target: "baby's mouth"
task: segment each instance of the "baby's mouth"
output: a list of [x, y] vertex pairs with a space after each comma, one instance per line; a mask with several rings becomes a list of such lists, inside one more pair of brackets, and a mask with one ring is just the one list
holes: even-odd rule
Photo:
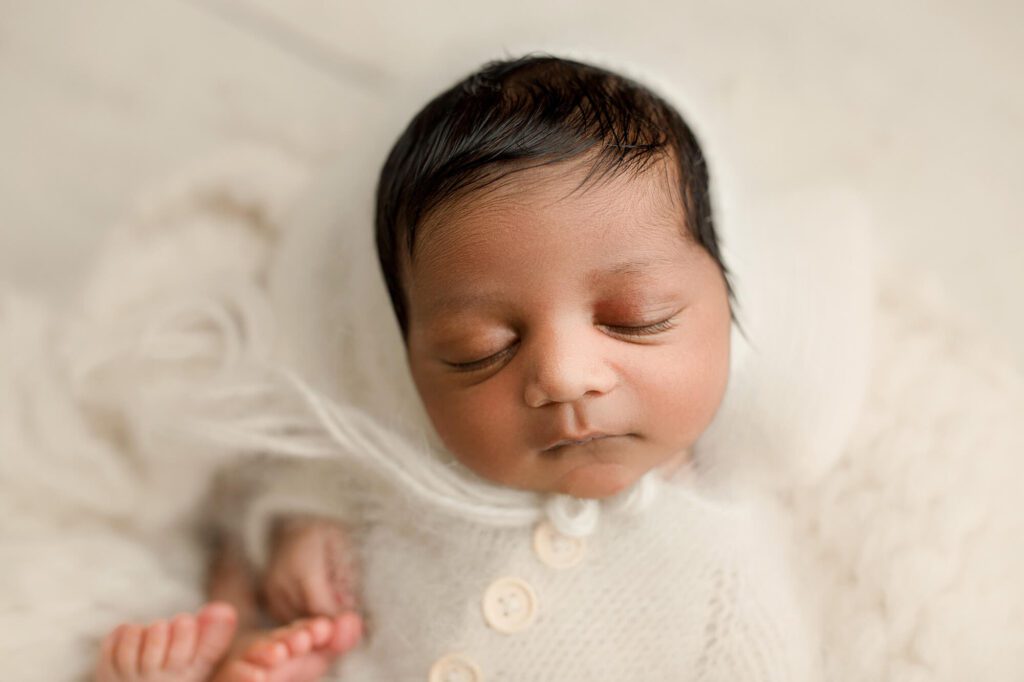
[[627, 437], [632, 434], [624, 434], [618, 435], [614, 434], [595, 433], [575, 439], [569, 438], [560, 440], [550, 445], [542, 450], [542, 454], [549, 455], [555, 455], [560, 453], [571, 447], [586, 446], [590, 444], [611, 439]]

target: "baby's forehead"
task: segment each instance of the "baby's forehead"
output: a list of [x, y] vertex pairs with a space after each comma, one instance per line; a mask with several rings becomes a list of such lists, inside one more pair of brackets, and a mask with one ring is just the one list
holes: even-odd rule
[[496, 309], [514, 304], [520, 312], [532, 309], [532, 305], [546, 306], [555, 300], [606, 299], [613, 294], [618, 302], [670, 300], [687, 278], [685, 273], [703, 252], [699, 244], [688, 237], [681, 211], [666, 197], [651, 196], [651, 190], [632, 182], [611, 182], [565, 197], [567, 184], [559, 188], [540, 184], [524, 184], [512, 189], [474, 198], [432, 225], [407, 272], [406, 287], [412, 318], [424, 323], [468, 310]]
[[586, 162], [545, 166], [513, 172], [480, 188], [447, 199], [433, 208], [421, 222], [416, 232], [412, 252], [413, 263], [458, 257], [460, 252], [472, 251], [515, 233], [527, 234], [537, 224], [550, 226], [556, 239], [562, 234], [566, 238], [581, 236], [578, 231], [567, 229], [579, 224], [592, 225], [596, 234], [611, 221], [627, 225], [638, 241], [667, 235], [687, 241], [686, 217], [676, 176], [669, 163], [658, 163], [640, 173], [619, 172], [602, 174]]

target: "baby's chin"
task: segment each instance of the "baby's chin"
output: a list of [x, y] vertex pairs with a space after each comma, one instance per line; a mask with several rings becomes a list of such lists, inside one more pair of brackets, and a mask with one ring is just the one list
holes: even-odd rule
[[606, 462], [587, 458], [567, 466], [564, 462], [559, 466], [525, 467], [511, 471], [476, 468], [465, 464], [483, 479], [495, 484], [520, 490], [548, 494], [552, 493], [563, 494], [583, 499], [602, 499], [614, 496], [633, 486], [646, 471], [618, 462]]
[[559, 479], [556, 486], [556, 492], [579, 498], [596, 499], [601, 499], [613, 496], [632, 486], [638, 480], [638, 473], [633, 469], [619, 463], [591, 462], [574, 468]]

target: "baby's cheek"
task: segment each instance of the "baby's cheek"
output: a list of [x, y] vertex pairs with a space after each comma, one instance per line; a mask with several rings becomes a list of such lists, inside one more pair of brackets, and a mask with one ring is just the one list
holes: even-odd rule
[[649, 411], [655, 420], [654, 427], [667, 429], [666, 437], [674, 441], [674, 445], [690, 446], [710, 424], [724, 396], [728, 373], [728, 356], [717, 352], [709, 353], [684, 352], [677, 354], [663, 367], [662, 371], [648, 374], [654, 379], [645, 392]]
[[441, 439], [452, 453], [465, 465], [479, 475], [490, 480], [502, 483], [513, 483], [523, 463], [523, 458], [514, 456], [514, 452], [522, 439], [522, 427], [517, 421], [517, 412], [507, 399], [491, 387], [478, 387], [482, 390], [460, 392], [426, 407]]

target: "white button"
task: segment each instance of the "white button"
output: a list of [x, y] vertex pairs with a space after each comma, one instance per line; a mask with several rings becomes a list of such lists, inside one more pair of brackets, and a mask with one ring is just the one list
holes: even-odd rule
[[536, 526], [533, 537], [533, 547], [540, 560], [547, 566], [558, 569], [566, 569], [577, 565], [583, 558], [586, 546], [583, 538], [573, 538], [559, 533], [550, 522], [544, 520]]
[[483, 677], [478, 667], [471, 661], [457, 654], [449, 654], [436, 661], [431, 668], [429, 675], [429, 682], [483, 682]]
[[528, 628], [536, 617], [538, 606], [538, 600], [532, 588], [520, 578], [506, 577], [496, 581], [486, 590], [482, 605], [485, 619], [492, 628], [502, 633], [513, 633]]

